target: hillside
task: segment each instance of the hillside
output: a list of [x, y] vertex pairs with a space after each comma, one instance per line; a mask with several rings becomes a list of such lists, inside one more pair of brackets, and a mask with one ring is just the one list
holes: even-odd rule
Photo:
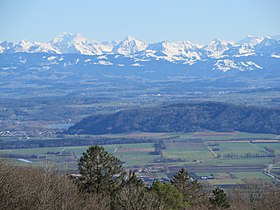
[[205, 130], [216, 131], [235, 131], [257, 133], [267, 133], [280, 134], [280, 109], [263, 108], [243, 106], [229, 104], [214, 102], [201, 102], [199, 103], [181, 103], [169, 105], [165, 105], [154, 107], [125, 110], [109, 115], [100, 115], [87, 117], [73, 126], [69, 128], [68, 133], [73, 134], [94, 134], [119, 133], [136, 131], [153, 132], [188, 132]]

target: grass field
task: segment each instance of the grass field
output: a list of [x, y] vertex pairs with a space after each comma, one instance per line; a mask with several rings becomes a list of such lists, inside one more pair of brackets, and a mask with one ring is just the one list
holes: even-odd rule
[[214, 185], [226, 185], [243, 184], [251, 182], [253, 180], [260, 179], [264, 181], [271, 182], [275, 181], [270, 177], [266, 175], [261, 172], [229, 172], [227, 173], [196, 173], [197, 176], [202, 177], [208, 177], [212, 176], [215, 178], [213, 179], [209, 179], [205, 181], [207, 182]]
[[157, 156], [153, 154], [154, 150], [153, 144], [151, 143], [146, 143], [142, 144], [129, 144], [115, 145], [115, 150], [114, 148], [113, 154], [125, 162], [124, 166], [128, 167], [129, 166], [142, 166], [153, 163], [154, 160]]
[[51, 147], [49, 148], [40, 148], [24, 149], [20, 149], [4, 150], [0, 150], [0, 154], [10, 154], [27, 155], [35, 155], [46, 154], [48, 152], [60, 152], [65, 148], [63, 147]]
[[202, 143], [201, 142], [195, 143], [177, 142], [173, 142], [175, 143], [167, 143], [166, 146], [166, 150], [164, 150], [164, 157], [172, 159], [176, 159], [191, 160], [199, 160], [212, 159], [213, 157], [213, 155], [209, 152], [207, 147]]
[[235, 177], [239, 179], [241, 179], [245, 182], [247, 182], [253, 179], [260, 179], [270, 182], [274, 181], [273, 180], [272, 178], [266, 175], [261, 172], [232, 172], [231, 174]]
[[264, 147], [269, 147], [273, 149], [273, 151], [274, 149], [276, 153], [280, 154], [280, 142], [278, 143], [255, 143], [255, 145], [264, 149], [266, 148]]
[[173, 134], [163, 133], [155, 133], [157, 132], [153, 133], [139, 132], [132, 132], [134, 133], [129, 133], [113, 134], [105, 134], [100, 136], [111, 138], [166, 138], [171, 135]]
[[250, 133], [236, 132], [236, 136], [235, 134], [234, 138], [242, 139], [243, 137], [244, 139], [247, 138], [245, 139], [257, 138], [272, 139], [277, 138], [277, 135], [271, 134], [260, 134]]
[[272, 158], [252, 158], [248, 159], [244, 158], [232, 159], [234, 158], [229, 158], [223, 159], [225, 158], [220, 158], [218, 159], [214, 159], [206, 160], [201, 163], [201, 165], [208, 166], [233, 166], [237, 167], [238, 166], [243, 167], [254, 166], [263, 167], [267, 164], [272, 161]]
[[238, 155], [243, 155], [249, 153], [262, 155], [266, 155], [267, 154], [264, 150], [264, 149], [257, 146], [248, 142], [237, 142], [239, 143], [231, 142], [226, 142], [222, 143], [219, 143], [219, 147], [220, 151], [216, 153], [223, 155], [231, 153], [234, 153]]
[[[57, 162], [73, 163], [73, 161], [76, 165], [78, 159], [84, 151], [85, 153], [89, 146], [76, 146], [74, 147], [52, 147], [44, 148], [24, 149], [0, 150], [0, 154], [8, 154], [25, 155], [29, 156], [32, 155], [36, 155], [39, 157], [45, 156], [45, 158], [28, 158], [34, 163], [52, 162], [59, 163]], [[145, 165], [153, 162], [153, 161], [157, 156], [153, 154], [154, 148], [152, 143], [146, 143], [142, 144], [132, 144], [110, 145], [104, 145], [105, 150], [119, 158], [124, 162], [125, 162], [124, 166]], [[14, 161], [26, 165], [26, 164], [16, 160], [14, 157]], [[53, 154], [54, 153], [60, 153], [58, 154]], [[47, 154], [51, 152], [52, 154]]]

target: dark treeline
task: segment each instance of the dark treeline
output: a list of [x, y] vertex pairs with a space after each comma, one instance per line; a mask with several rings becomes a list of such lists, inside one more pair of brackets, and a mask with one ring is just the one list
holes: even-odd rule
[[183, 103], [153, 107], [125, 110], [109, 115], [99, 115], [86, 118], [80, 122], [69, 128], [68, 132], [72, 134], [93, 134], [118, 133], [135, 131], [154, 132], [188, 132], [208, 130], [213, 131], [236, 131], [254, 133], [263, 133], [280, 134], [280, 109], [276, 109], [264, 107], [257, 107], [240, 105], [236, 105], [217, 102], [191, 102], [189, 103]]
[[222, 189], [203, 185], [190, 177], [186, 169], [179, 170], [173, 177], [170, 182], [163, 182], [155, 181], [149, 186], [145, 185], [132, 171], [126, 172], [120, 163], [119, 159], [105, 151], [103, 147], [97, 146], [91, 146], [83, 155], [80, 159], [78, 165], [80, 174], [74, 175], [67, 175], [66, 173], [55, 171], [49, 168], [42, 169], [36, 168], [22, 168], [13, 166], [5, 162], [0, 160], [0, 209], [12, 210], [16, 209], [41, 210], [51, 210], [55, 209], [70, 210], [85, 210], [89, 209], [108, 210], [166, 210], [171, 209], [175, 210], [200, 209], [204, 210], [209, 209], [274, 209], [279, 209], [280, 202], [279, 198], [280, 194], [280, 189], [278, 185], [272, 185], [263, 183], [259, 181], [255, 181], [246, 187], [230, 190], [226, 192]]
[[86, 138], [82, 139], [81, 137], [77, 138], [67, 138], [51, 140], [49, 139], [44, 140], [40, 139], [36, 140], [22, 140], [4, 141], [0, 141], [0, 149], [12, 149], [31, 148], [35, 148], [54, 147], [58, 147], [77, 146], [82, 146], [97, 145], [118, 144], [127, 144], [134, 143], [132, 144], [143, 143], [150, 143], [154, 141], [153, 139], [145, 138], [98, 138], [100, 137], [92, 138]]

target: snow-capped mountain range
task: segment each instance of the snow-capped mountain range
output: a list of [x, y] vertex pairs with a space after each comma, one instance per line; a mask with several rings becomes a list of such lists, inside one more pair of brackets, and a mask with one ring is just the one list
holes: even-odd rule
[[[75, 61], [78, 62], [83, 62], [88, 65], [112, 65], [123, 66], [127, 65], [136, 66], [144, 66], [151, 62], [168, 62], [176, 64], [181, 64], [189, 66], [200, 63], [204, 64], [211, 61], [208, 68], [212, 70], [220, 70], [224, 72], [234, 69], [242, 71], [259, 69], [263, 69], [263, 58], [259, 63], [257, 57], [268, 57], [273, 59], [274, 65], [280, 63], [280, 37], [278, 36], [261, 38], [259, 37], [248, 36], [240, 41], [234, 42], [219, 40], [217, 39], [204, 46], [187, 41], [180, 41], [174, 42], [164, 41], [156, 43], [147, 43], [132, 37], [128, 35], [123, 41], [109, 41], [99, 42], [84, 37], [79, 34], [63, 33], [52, 40], [48, 42], [30, 42], [24, 39], [17, 44], [6, 41], [0, 42], [0, 54], [28, 53], [32, 54], [37, 53], [44, 53], [49, 54], [47, 60], [53, 63], [57, 62], [65, 66], [70, 64], [63, 61], [62, 55], [71, 54], [86, 55], [93, 56], [94, 59], [87, 58], [83, 61]], [[129, 64], [121, 62], [119, 58], [128, 58], [132, 61]]]

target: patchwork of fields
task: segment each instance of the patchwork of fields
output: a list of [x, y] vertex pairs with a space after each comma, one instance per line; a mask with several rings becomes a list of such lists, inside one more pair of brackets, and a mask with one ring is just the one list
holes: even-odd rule
[[[134, 138], [153, 139], [150, 143], [115, 144], [103, 145], [107, 151], [120, 158], [123, 163], [124, 167], [133, 169], [141, 176], [154, 177], [152, 178], [170, 177], [182, 167], [187, 168], [193, 177], [215, 185], [227, 185], [244, 184], [253, 179], [261, 179], [268, 182], [277, 182], [277, 180], [270, 177], [263, 173], [269, 163], [274, 163], [271, 173], [278, 175], [280, 174], [280, 163], [277, 163], [280, 152], [280, 141], [279, 136], [273, 135], [230, 132], [217, 133], [215, 132], [197, 132], [193, 133], [133, 133], [113, 135], [103, 135], [103, 137], [118, 138]], [[86, 151], [88, 146], [71, 146], [67, 147], [48, 147], [40, 148], [20, 149], [0, 150], [1, 157], [13, 162], [18, 165], [27, 166], [39, 166], [43, 167], [50, 165], [60, 169], [65, 169], [75, 172], [77, 169], [77, 162], [82, 153]], [[160, 142], [161, 146], [160, 150], [156, 149]]]

